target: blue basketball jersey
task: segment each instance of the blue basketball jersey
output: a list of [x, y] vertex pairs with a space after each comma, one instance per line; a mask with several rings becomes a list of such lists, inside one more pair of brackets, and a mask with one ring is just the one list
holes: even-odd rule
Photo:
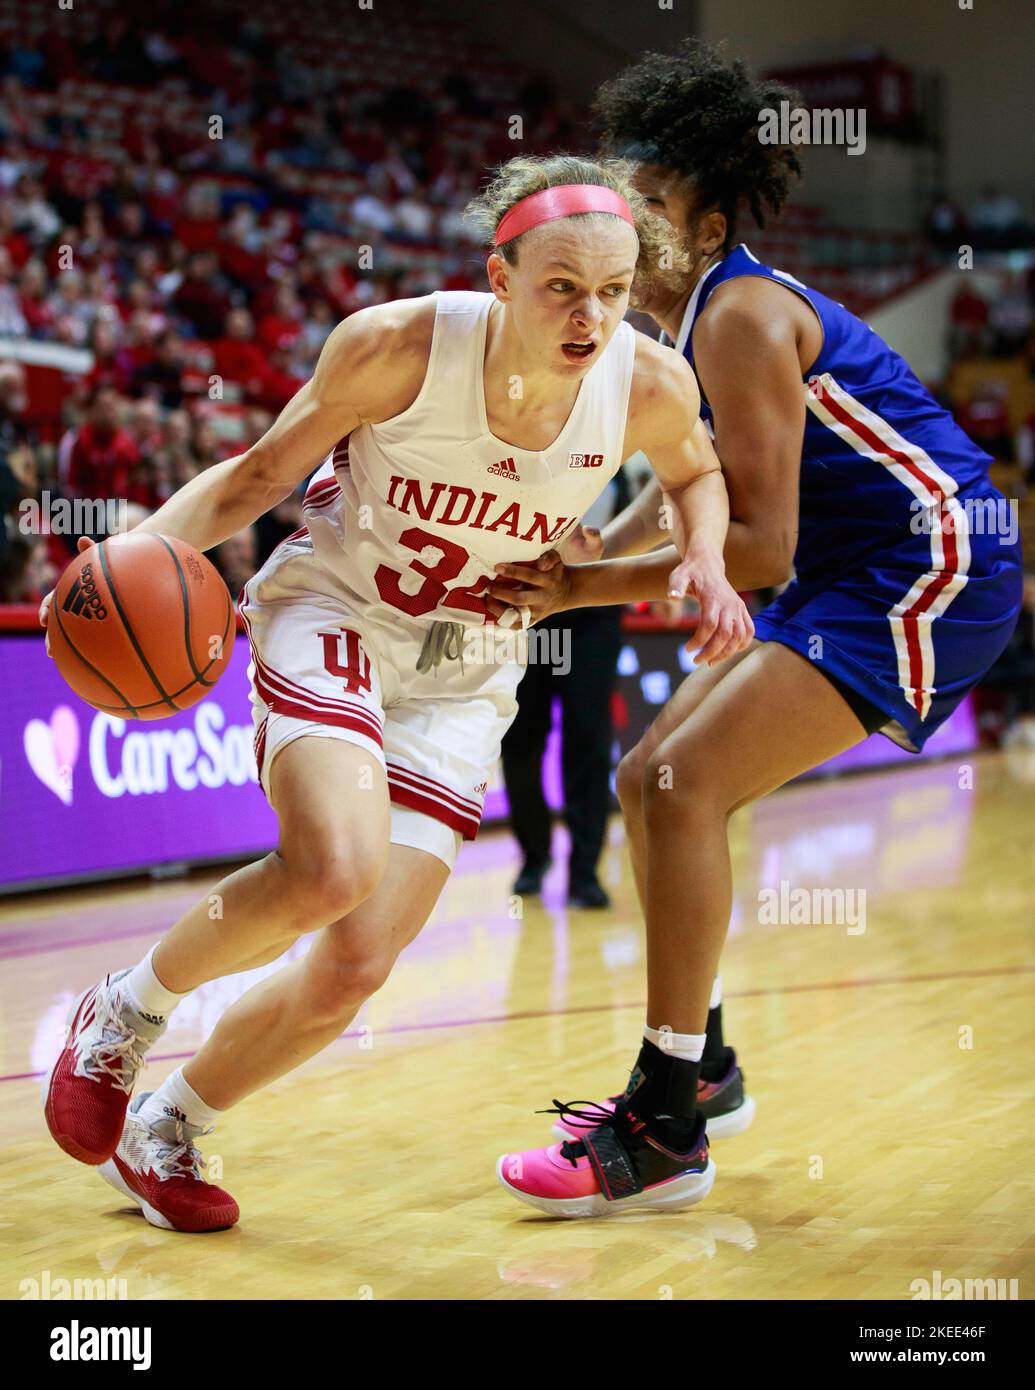
[[[907, 363], [868, 326], [836, 302], [806, 286], [790, 275], [760, 263], [742, 243], [705, 274], [689, 302], [677, 346], [693, 367], [692, 329], [714, 291], [727, 281], [744, 275], [771, 280], [799, 294], [815, 311], [823, 331], [823, 346], [804, 383], [807, 410], [800, 474], [800, 528], [794, 569], [800, 577], [847, 571], [886, 545], [916, 532], [918, 513], [931, 510], [934, 527], [944, 502], [974, 484], [987, 483], [990, 458], [974, 444], [918, 380]], [[702, 395], [702, 414], [710, 421], [712, 411]]]
[[[823, 332], [823, 346], [803, 384], [807, 409], [800, 468], [799, 530], [792, 583], [755, 620], [756, 636], [790, 646], [888, 716], [880, 732], [917, 752], [1004, 650], [1016, 623], [1022, 589], [1018, 540], [999, 526], [1007, 504], [988, 479], [990, 458], [974, 444], [918, 380], [906, 362], [871, 329], [842, 306], [785, 273], [762, 264], [742, 244], [704, 274], [690, 298], [676, 346], [694, 366], [692, 330], [712, 294], [724, 282], [743, 275], [772, 280], [802, 297], [817, 315]], [[711, 422], [711, 407], [702, 395], [702, 416]]]

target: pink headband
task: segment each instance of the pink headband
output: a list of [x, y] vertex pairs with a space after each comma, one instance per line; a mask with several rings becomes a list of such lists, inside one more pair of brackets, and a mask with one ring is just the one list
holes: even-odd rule
[[614, 190], [602, 186], [577, 184], [547, 188], [522, 199], [505, 214], [496, 230], [495, 243], [497, 248], [545, 222], [579, 213], [596, 212], [612, 213], [634, 226], [634, 218], [626, 200]]

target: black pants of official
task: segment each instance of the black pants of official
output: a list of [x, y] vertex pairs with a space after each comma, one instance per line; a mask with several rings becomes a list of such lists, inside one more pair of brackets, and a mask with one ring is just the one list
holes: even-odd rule
[[562, 710], [562, 769], [566, 820], [572, 843], [568, 883], [577, 884], [594, 878], [604, 839], [610, 803], [611, 746], [613, 737], [611, 701], [621, 643], [621, 608], [603, 607], [566, 612], [536, 626], [570, 630], [570, 672], [557, 675], [551, 663], [530, 664], [517, 689], [518, 713], [502, 743], [502, 760], [512, 828], [528, 863], [544, 866], [549, 859], [551, 820], [542, 787], [542, 758], [550, 729], [553, 698], [560, 697]]

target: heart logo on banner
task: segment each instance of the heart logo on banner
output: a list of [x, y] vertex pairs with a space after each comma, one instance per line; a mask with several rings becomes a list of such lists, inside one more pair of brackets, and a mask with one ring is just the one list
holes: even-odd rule
[[71, 805], [73, 797], [72, 777], [80, 746], [80, 737], [78, 721], [74, 712], [70, 707], [62, 705], [55, 708], [48, 724], [39, 719], [31, 720], [24, 730], [23, 741], [27, 760], [38, 779], [67, 805]]

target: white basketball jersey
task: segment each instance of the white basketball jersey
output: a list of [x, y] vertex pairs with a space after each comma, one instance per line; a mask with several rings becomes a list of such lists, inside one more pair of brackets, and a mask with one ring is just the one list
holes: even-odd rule
[[483, 373], [491, 293], [437, 292], [433, 339], [425, 381], [415, 401], [401, 414], [383, 423], [362, 426], [340, 443], [311, 480], [303, 507], [316, 559], [364, 600], [419, 620], [483, 625], [486, 615], [482, 596], [500, 562], [532, 562], [566, 536], [620, 467], [634, 363], [636, 331], [623, 322], [583, 379], [572, 412], [554, 443], [542, 451], [525, 450], [497, 439], [490, 431], [485, 408]]

